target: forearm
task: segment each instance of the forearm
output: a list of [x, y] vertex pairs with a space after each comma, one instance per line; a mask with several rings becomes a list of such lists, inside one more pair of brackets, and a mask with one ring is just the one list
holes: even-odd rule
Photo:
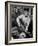
[[20, 27], [20, 21], [18, 17], [16, 20], [19, 27]]

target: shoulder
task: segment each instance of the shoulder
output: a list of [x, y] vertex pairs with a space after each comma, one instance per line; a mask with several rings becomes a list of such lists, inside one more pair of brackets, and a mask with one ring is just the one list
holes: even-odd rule
[[19, 15], [18, 18], [22, 18], [23, 16], [24, 15]]

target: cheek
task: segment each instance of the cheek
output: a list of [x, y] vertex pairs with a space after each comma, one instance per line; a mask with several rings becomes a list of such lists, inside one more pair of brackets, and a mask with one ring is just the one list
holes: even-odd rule
[[27, 23], [26, 26], [29, 22], [30, 20], [31, 19], [27, 17], [25, 20], [25, 22]]
[[27, 22], [28, 21], [28, 17], [25, 17], [25, 21]]

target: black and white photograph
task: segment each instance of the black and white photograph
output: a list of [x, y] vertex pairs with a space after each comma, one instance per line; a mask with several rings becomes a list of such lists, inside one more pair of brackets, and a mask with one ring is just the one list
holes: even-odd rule
[[31, 8], [29, 8], [25, 6], [16, 6], [10, 5], [10, 9], [11, 13], [10, 11], [11, 19], [11, 36], [15, 39], [19, 39], [28, 38], [32, 38], [33, 36], [33, 32], [32, 34], [33, 30], [33, 23], [32, 25], [33, 21], [32, 19], [33, 15], [32, 16], [33, 12], [33, 7]]
[[37, 38], [36, 40], [36, 30], [37, 32], [36, 27], [36, 23], [37, 25], [36, 20], [37, 22], [36, 18], [37, 14], [36, 15], [37, 9], [36, 11], [37, 6], [36, 5], [38, 4], [34, 3], [29, 3], [17, 2], [19, 3], [15, 2], [6, 2], [5, 9], [6, 13], [5, 11], [5, 19], [6, 19], [5, 23], [6, 23], [5, 31], [6, 35], [5, 33], [5, 40], [7, 41], [4, 41], [8, 44], [13, 43], [22, 43], [26, 42], [24, 43], [36, 42]]

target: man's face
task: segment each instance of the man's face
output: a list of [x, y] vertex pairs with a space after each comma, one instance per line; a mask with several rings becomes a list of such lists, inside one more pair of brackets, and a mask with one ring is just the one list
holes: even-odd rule
[[28, 12], [26, 11], [24, 11], [25, 16], [29, 15], [28, 14]]

